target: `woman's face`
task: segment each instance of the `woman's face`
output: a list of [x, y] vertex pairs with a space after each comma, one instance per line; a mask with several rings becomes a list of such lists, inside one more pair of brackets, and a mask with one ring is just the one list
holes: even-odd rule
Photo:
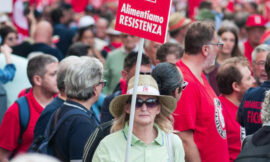
[[18, 43], [18, 37], [16, 33], [12, 32], [8, 34], [5, 40], [4, 44], [6, 44], [11, 47], [16, 46]]
[[[158, 101], [158, 98], [154, 96], [148, 96], [138, 95], [137, 98], [135, 110], [134, 121], [134, 125], [140, 126], [138, 125], [145, 126], [150, 124], [154, 124], [155, 118], [160, 112], [160, 109], [161, 107]], [[131, 104], [127, 104], [126, 107], [126, 113], [130, 114], [130, 112]]]
[[233, 33], [228, 31], [229, 32], [225, 32], [221, 34], [221, 39], [224, 44], [222, 49], [221, 50], [222, 53], [225, 54], [231, 55], [232, 53], [232, 51], [235, 45], [235, 37]]
[[92, 31], [91, 30], [87, 30], [85, 31], [84, 32], [80, 41], [84, 43], [85, 44], [90, 45], [92, 48], [94, 44], [94, 35]]

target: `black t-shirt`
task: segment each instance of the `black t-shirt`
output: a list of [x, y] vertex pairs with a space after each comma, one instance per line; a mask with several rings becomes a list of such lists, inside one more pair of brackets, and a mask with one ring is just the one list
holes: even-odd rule
[[68, 100], [61, 106], [61, 107], [59, 111], [61, 111], [60, 112], [57, 119], [61, 118], [64, 114], [66, 112], [70, 110], [71, 109], [79, 109], [89, 115], [89, 118], [88, 118], [81, 116], [73, 116], [66, 120], [60, 128], [56, 135], [54, 139], [55, 145], [53, 145], [57, 148], [56, 152], [60, 153], [60, 157], [57, 157], [63, 161], [77, 160], [81, 160], [82, 158], [84, 146], [88, 138], [98, 125], [99, 123], [94, 114], [90, 108], [90, 111], [80, 104], [79, 103]]
[[245, 127], [246, 135], [248, 135], [252, 134], [262, 127], [261, 114], [262, 103], [263, 103], [265, 95], [265, 92], [270, 89], [270, 81], [265, 81], [263, 84], [258, 87], [254, 88], [250, 88], [245, 94], [242, 99], [241, 103], [238, 110], [238, 116], [239, 122], [241, 126]]

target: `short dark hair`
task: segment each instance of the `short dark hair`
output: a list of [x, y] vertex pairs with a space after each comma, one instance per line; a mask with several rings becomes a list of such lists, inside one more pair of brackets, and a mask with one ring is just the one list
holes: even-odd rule
[[265, 70], [267, 74], [268, 80], [270, 80], [270, 52], [268, 52], [266, 59], [265, 66]]
[[185, 39], [185, 52], [190, 55], [195, 55], [200, 52], [203, 45], [207, 44], [213, 39], [215, 31], [215, 28], [213, 22], [209, 21], [198, 21], [193, 23], [192, 23], [187, 32]]
[[33, 87], [34, 85], [33, 76], [36, 75], [43, 77], [46, 72], [46, 65], [53, 63], [58, 62], [57, 58], [51, 55], [45, 54], [36, 54], [36, 55], [29, 59], [29, 61], [27, 67], [27, 74], [29, 81]]
[[173, 38], [174, 38], [178, 35], [179, 31], [183, 28], [177, 28], [177, 29], [170, 31], [169, 32], [170, 36]]
[[199, 5], [199, 10], [203, 9], [207, 9], [212, 10], [212, 3], [207, 1], [202, 1]]
[[55, 24], [60, 23], [60, 19], [64, 16], [63, 11], [63, 9], [61, 8], [56, 8], [52, 10], [51, 13], [51, 19], [53, 24]]
[[158, 51], [157, 49], [157, 54], [156, 58], [162, 62], [166, 62], [166, 56], [170, 54], [172, 54], [176, 56], [176, 58], [180, 58], [179, 59], [183, 56], [184, 50], [180, 45], [174, 43], [170, 43], [168, 42], [159, 47]]
[[90, 48], [90, 46], [85, 44], [81, 42], [75, 42], [77, 43], [73, 43], [69, 48], [67, 52], [67, 56], [75, 55], [76, 56], [86, 56], [88, 55], [88, 51]]
[[62, 2], [61, 7], [63, 10], [68, 10], [72, 9], [72, 5], [71, 5], [67, 3], [63, 3]]
[[156, 81], [158, 85], [159, 90], [161, 95], [172, 95], [176, 88], [181, 87], [183, 80], [182, 75], [181, 77], [180, 73], [175, 64], [169, 63], [165, 62], [167, 63], [161, 63], [156, 66], [153, 70], [152, 72], [152, 76]]
[[[138, 52], [132, 52], [128, 54], [124, 61], [124, 71], [125, 69], [128, 73], [136, 63], [137, 62], [137, 58]], [[142, 58], [141, 65], [150, 65], [150, 61], [149, 57], [144, 54], [143, 53]]]
[[2, 39], [1, 45], [3, 45], [9, 33], [16, 33], [17, 35], [17, 31], [13, 28], [9, 26], [4, 26], [0, 28], [0, 35]]
[[233, 93], [233, 91], [232, 84], [235, 82], [240, 83], [243, 77], [239, 69], [240, 68], [236, 66], [238, 65], [245, 66], [249, 67], [249, 63], [247, 59], [244, 57], [233, 57], [224, 61], [224, 62], [219, 69], [216, 76], [217, 86], [221, 94], [229, 95]]

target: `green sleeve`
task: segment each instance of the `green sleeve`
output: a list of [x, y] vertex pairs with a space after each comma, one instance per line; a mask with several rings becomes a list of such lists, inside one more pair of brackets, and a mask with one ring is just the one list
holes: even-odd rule
[[185, 154], [183, 146], [182, 141], [179, 136], [174, 134], [173, 139], [174, 154], [175, 158], [175, 162], [185, 162]]

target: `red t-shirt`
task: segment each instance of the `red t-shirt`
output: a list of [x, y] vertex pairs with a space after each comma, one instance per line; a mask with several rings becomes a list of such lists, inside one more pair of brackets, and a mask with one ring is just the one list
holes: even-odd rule
[[216, 95], [207, 81], [206, 76], [202, 73], [201, 75], [203, 79], [203, 84], [200, 83], [198, 79], [194, 76], [188, 67], [180, 60], [180, 61], [175, 64], [179, 67], [183, 74], [184, 80], [188, 82], [187, 87], [183, 90], [181, 98], [178, 102], [177, 107], [173, 115], [175, 120], [174, 125], [175, 130], [181, 131], [192, 130], [194, 131], [193, 137], [199, 151], [202, 162], [229, 162], [229, 156], [226, 136], [226, 132], [224, 119], [222, 113], [222, 109], [221, 104]]
[[22, 143], [18, 146], [18, 141], [20, 133], [19, 113], [18, 104], [15, 102], [9, 107], [5, 114], [0, 127], [0, 147], [12, 152], [15, 150], [19, 153], [26, 152], [31, 144], [33, 140], [33, 132], [37, 121], [40, 115], [44, 108], [37, 102], [33, 95], [32, 88], [29, 93], [26, 94], [26, 98], [27, 98], [30, 110], [30, 117], [28, 126], [22, 137]]
[[250, 64], [251, 66], [252, 64], [252, 55], [251, 57], [254, 48], [252, 46], [248, 40], [244, 43], [244, 51], [245, 57], [249, 60]]
[[241, 141], [243, 138], [245, 133], [243, 128], [242, 130], [240, 124], [236, 121], [236, 117], [238, 108], [239, 107], [233, 104], [233, 103], [223, 96], [221, 96], [223, 95], [219, 96], [219, 101], [220, 99], [223, 108], [223, 112], [226, 126], [227, 136], [228, 147], [229, 151], [230, 161], [233, 162], [241, 151]]

